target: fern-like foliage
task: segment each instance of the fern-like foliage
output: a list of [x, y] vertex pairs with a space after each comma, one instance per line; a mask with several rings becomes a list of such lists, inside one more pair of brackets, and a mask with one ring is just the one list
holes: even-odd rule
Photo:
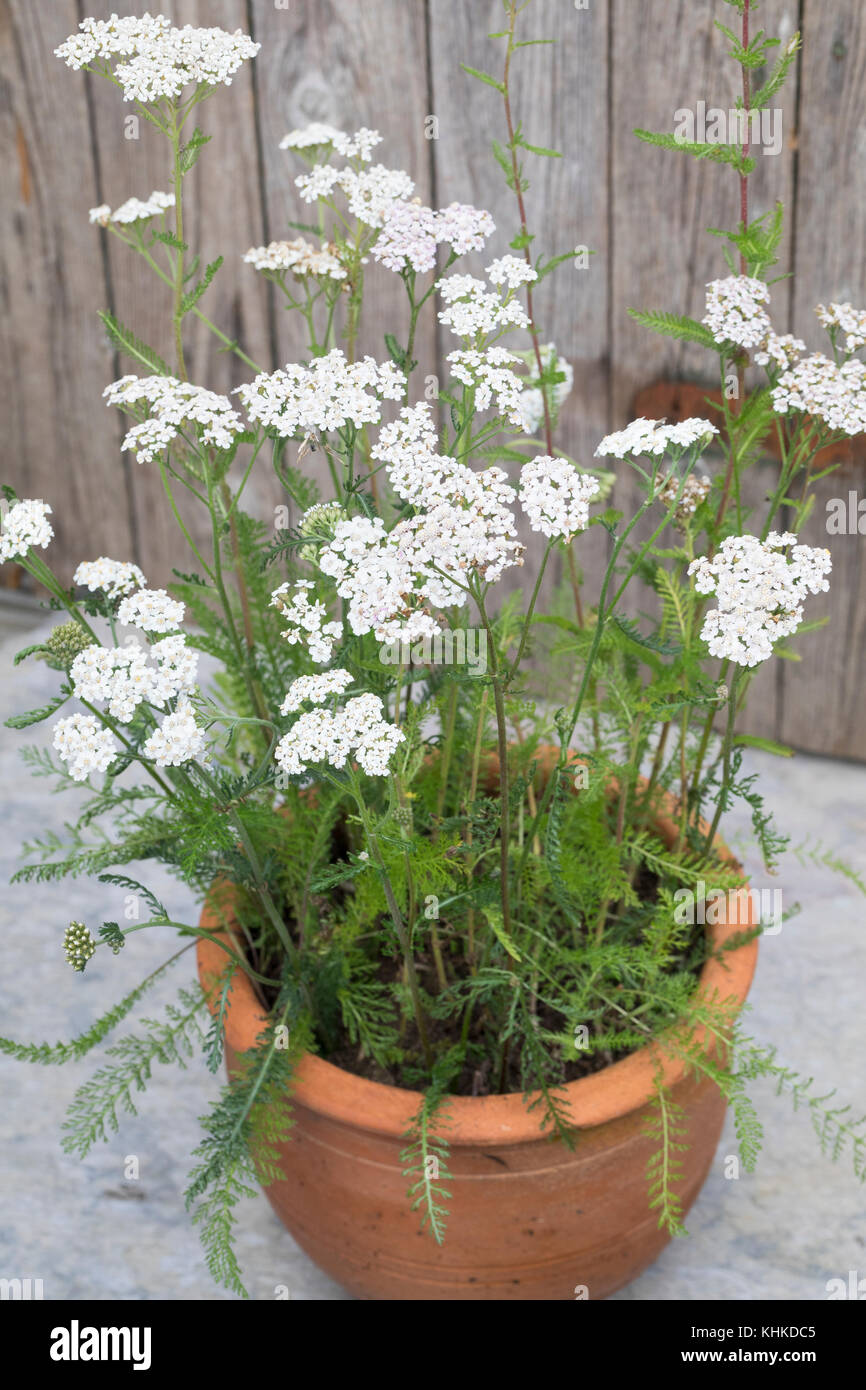
[[292, 1124], [290, 1102], [294, 1065], [311, 1043], [309, 1021], [299, 996], [291, 987], [285, 987], [275, 1020], [260, 1036], [257, 1047], [236, 1058], [236, 1068], [222, 1094], [202, 1121], [205, 1136], [194, 1152], [198, 1160], [190, 1175], [184, 1199], [198, 1228], [208, 1267], [215, 1280], [244, 1297], [249, 1296], [243, 1285], [234, 1244], [235, 1210], [242, 1197], [254, 1195], [256, 1182], [268, 1184], [280, 1178], [280, 1147], [288, 1140]]
[[107, 1050], [107, 1056], [112, 1059], [97, 1071], [77, 1092], [67, 1112], [62, 1143], [65, 1151], [84, 1157], [98, 1140], [105, 1140], [119, 1128], [119, 1113], [137, 1114], [134, 1095], [145, 1090], [155, 1064], [176, 1064], [184, 1069], [204, 1036], [201, 1025], [205, 1002], [202, 991], [182, 989], [179, 993], [179, 1003], [167, 1006], [163, 1020], [142, 1020], [143, 1033], [122, 1039]]
[[647, 1163], [646, 1174], [650, 1210], [658, 1212], [658, 1226], [674, 1237], [688, 1234], [683, 1219], [682, 1199], [676, 1189], [683, 1176], [683, 1160], [681, 1155], [688, 1150], [686, 1125], [682, 1108], [674, 1099], [657, 1074], [654, 1080], [654, 1091], [645, 1126], [646, 1135], [657, 1145]]
[[448, 1213], [445, 1204], [451, 1196], [445, 1185], [451, 1177], [447, 1165], [450, 1151], [447, 1139], [442, 1133], [449, 1125], [447, 1098], [448, 1089], [463, 1060], [461, 1047], [450, 1050], [439, 1058], [434, 1069], [434, 1080], [425, 1093], [418, 1111], [404, 1137], [408, 1141], [399, 1158], [406, 1166], [402, 1175], [410, 1180], [408, 1195], [412, 1209], [420, 1212], [421, 1229], [427, 1231], [440, 1246], [444, 1239]]

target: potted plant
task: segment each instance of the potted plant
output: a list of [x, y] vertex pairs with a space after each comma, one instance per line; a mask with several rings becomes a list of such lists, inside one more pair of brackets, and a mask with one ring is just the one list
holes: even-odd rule
[[[519, 54], [516, 0], [505, 0], [502, 78], [467, 69], [504, 99], [504, 138], [494, 153], [515, 196], [516, 224], [495, 256], [491, 215], [470, 205], [422, 206], [409, 175], [376, 162], [379, 133], [308, 126], [281, 142], [308, 167], [297, 179], [304, 233], [245, 254], [309, 329], [305, 360], [269, 372], [211, 323], [199, 307], [220, 263], [198, 269], [184, 240], [185, 178], [205, 149], [194, 110], [258, 51], [245, 34], [173, 28], [163, 17], [86, 22], [57, 52], [69, 66], [105, 76], [169, 144], [171, 190], [91, 210], [91, 220], [144, 259], [165, 286], [176, 350], [169, 364], [110, 314], [105, 328], [135, 370], [106, 388], [106, 401], [132, 417], [123, 448], [156, 471], [190, 554], [168, 590], [152, 589], [136, 564], [100, 556], [63, 578], [49, 568], [50, 506], [8, 493], [0, 556], [23, 564], [65, 619], [19, 659], [43, 659], [58, 672], [53, 704], [8, 721], [16, 729], [53, 717], [52, 777], [91, 792], [65, 846], [20, 869], [19, 881], [88, 872], [142, 895], [147, 921], [69, 925], [64, 951], [78, 973], [97, 950], [135, 950], [137, 932], [169, 922], [164, 906], [125, 866], [149, 858], [169, 866], [204, 902], [200, 922], [171, 922], [198, 960], [201, 988], [186, 986], [165, 1019], [116, 1044], [72, 1103], [63, 1145], [80, 1155], [112, 1129], [154, 1066], [198, 1050], [229, 1078], [205, 1125], [186, 1196], [215, 1278], [244, 1293], [231, 1238], [237, 1201], [262, 1183], [297, 1240], [343, 1283], [364, 1297], [468, 1299], [605, 1297], [648, 1264], [682, 1223], [711, 1163], [726, 1107], [734, 1106], [743, 1164], [752, 1167], [762, 1138], [747, 1083], [771, 1075], [811, 1108], [824, 1148], [864, 1161], [859, 1126], [740, 1029], [764, 915], [719, 833], [724, 812], [745, 798], [767, 874], [784, 846], [742, 761], [749, 739], [737, 729], [755, 671], [804, 631], [804, 604], [829, 586], [830, 552], [798, 543], [821, 448], [866, 427], [865, 314], [839, 304], [818, 311], [831, 336], [829, 357], [774, 332], [767, 306], [782, 214], [748, 220], [749, 145], [682, 146], [733, 166], [742, 193], [730, 275], [710, 284], [702, 321], [656, 312], [639, 315], [652, 328], [705, 345], [731, 385], [713, 419], [636, 420], [599, 442], [595, 467], [575, 463], [554, 442], [571, 369], [539, 331], [532, 292], [576, 252], [537, 256], [524, 199], [527, 162], [556, 154], [529, 144], [512, 112], [510, 71]], [[183, 346], [189, 317], [199, 317], [241, 361], [246, 379], [230, 399], [187, 380]], [[744, 75], [744, 121], [780, 88], [799, 46], [792, 39], [755, 92], [748, 75], [772, 56], [775, 40], [748, 36], [749, 0], [736, 0], [743, 33], [726, 32]], [[385, 273], [403, 281], [407, 311], [377, 358], [358, 355], [367, 280]], [[128, 1015], [159, 970], [69, 1044], [2, 1043], [22, 1060], [64, 1063], [89, 1053]], [[449, 376], [433, 399], [419, 397], [413, 353], [421, 314], [438, 314]], [[771, 428], [783, 452], [778, 487], [766, 506], [747, 508], [741, 483]], [[242, 508], [249, 478], [270, 467], [284, 490], [289, 523], [275, 533]], [[577, 550], [590, 526], [608, 533], [608, 559], [596, 595], [584, 593]], [[626, 516], [609, 504], [613, 480], [627, 468], [641, 487], [640, 503]], [[526, 561], [521, 533], [537, 538], [525, 588], [497, 600], [496, 583]], [[625, 606], [639, 580], [657, 603], [652, 619]], [[324, 460], [331, 486], [320, 496], [309, 465]], [[483, 251], [484, 279], [454, 263]], [[219, 668], [215, 680], [199, 684], [199, 653]], [[542, 581], [560, 566], [568, 580], [550, 596]]]

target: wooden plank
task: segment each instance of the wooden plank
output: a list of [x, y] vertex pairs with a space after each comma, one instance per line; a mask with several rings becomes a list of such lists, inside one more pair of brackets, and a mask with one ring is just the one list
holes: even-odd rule
[[111, 357], [95, 308], [105, 300], [105, 279], [100, 245], [88, 223], [87, 209], [99, 201], [97, 175], [91, 148], [91, 127], [83, 79], [65, 70], [52, 51], [78, 25], [75, 0], [35, 7], [24, 0], [9, 0], [3, 5], [0, 35], [3, 82], [2, 125], [6, 167], [12, 172], [3, 201], [4, 265], [0, 334], [7, 395], [4, 476], [22, 496], [41, 498], [51, 503], [56, 536], [50, 559], [66, 582], [79, 561], [102, 554], [128, 559], [134, 552], [128, 489], [128, 471], [118, 457], [117, 443], [98, 395], [111, 374]]
[[[582, 11], [556, 0], [536, 0], [519, 19], [519, 37], [555, 39], [555, 44], [533, 46], [516, 52], [512, 64], [512, 110], [530, 143], [562, 152], [560, 160], [525, 156], [527, 218], [535, 238], [533, 253], [548, 256], [584, 245], [593, 252], [585, 269], [567, 263], [541, 284], [533, 299], [541, 342], [553, 341], [574, 369], [574, 387], [560, 418], [556, 441], [563, 450], [580, 461], [591, 462], [594, 449], [609, 427], [607, 243], [609, 198], [606, 176], [608, 85], [608, 32], [606, 4], [594, 4]], [[504, 254], [520, 225], [514, 196], [493, 156], [490, 142], [508, 140], [502, 100], [496, 91], [463, 73], [461, 61], [501, 79], [505, 41], [487, 38], [504, 26], [500, 0], [467, 6], [460, 0], [430, 0], [431, 111], [439, 120], [439, 136], [434, 145], [437, 196], [441, 206], [455, 199], [489, 209], [498, 227], [485, 254], [461, 259], [460, 266], [477, 275], [492, 257]], [[589, 602], [594, 602], [607, 543], [595, 527], [577, 546]], [[516, 571], [503, 582], [503, 588], [524, 586], [544, 550], [541, 538], [530, 533], [523, 579]], [[440, 346], [443, 356], [457, 345], [447, 333]]]
[[[797, 233], [793, 294], [795, 329], [812, 349], [827, 351], [827, 339], [813, 312], [817, 302], [848, 301], [862, 307], [866, 282], [866, 196], [864, 88], [866, 84], [866, 8], [842, 0], [805, 0], [803, 68], [797, 182]], [[833, 557], [830, 593], [807, 601], [806, 617], [829, 616], [828, 627], [804, 637], [798, 645], [802, 663], [785, 663], [780, 738], [801, 748], [866, 758], [866, 714], [861, 685], [866, 662], [866, 567], [863, 536], [857, 534], [827, 535], [827, 502], [832, 498], [866, 497], [866, 474], [861, 463], [829, 475], [817, 485], [817, 505], [800, 538], [806, 543], [829, 547]]]
[[[662, 309], [703, 317], [706, 281], [728, 274], [718, 239], [706, 234], [706, 227], [735, 227], [739, 214], [739, 182], [732, 169], [646, 145], [631, 133], [636, 128], [673, 133], [680, 109], [732, 108], [736, 94], [740, 68], [726, 55], [727, 41], [712, 25], [721, 7], [648, 0], [638, 8], [624, 0], [611, 0], [613, 25], [612, 128], [610, 177], [613, 203], [611, 220], [613, 281], [611, 294], [613, 427], [620, 427], [633, 417], [635, 393], [658, 379], [701, 380], [716, 387], [714, 363], [707, 352], [646, 331], [628, 317], [627, 308]], [[779, 155], [757, 155], [758, 165], [750, 180], [750, 217], [772, 208], [776, 199], [789, 200], [792, 187], [795, 86], [793, 75], [781, 98], [783, 144]], [[754, 679], [746, 721], [750, 732], [773, 736], [778, 722], [777, 673], [769, 667]], [[761, 6], [759, 24], [769, 33], [786, 39], [796, 30], [796, 0], [771, 0]], [[758, 468], [748, 476], [744, 492], [747, 502], [759, 503], [775, 478], [775, 466]], [[625, 471], [616, 492], [617, 504], [628, 516], [640, 497], [637, 485]], [[774, 319], [781, 331], [787, 331], [787, 296], [774, 297]], [[790, 214], [780, 256], [785, 269], [791, 242]], [[654, 603], [636, 588], [630, 602], [638, 607]], [[737, 16], [725, 14], [722, 21], [734, 23]]]

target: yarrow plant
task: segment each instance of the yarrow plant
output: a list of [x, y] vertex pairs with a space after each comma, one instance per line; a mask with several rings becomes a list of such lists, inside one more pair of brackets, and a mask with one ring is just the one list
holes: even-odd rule
[[[110, 1132], [153, 1062], [188, 1055], [209, 1016], [204, 1055], [218, 1069], [233, 979], [248, 976], [268, 1022], [209, 1115], [187, 1194], [215, 1277], [244, 1292], [232, 1241], [235, 1205], [254, 1180], [275, 1177], [274, 1144], [288, 1132], [295, 1065], [308, 1050], [368, 1077], [421, 1092], [406, 1157], [410, 1198], [436, 1241], [446, 1236], [443, 1188], [424, 1159], [432, 1135], [446, 1173], [448, 1097], [523, 1091], [543, 1132], [578, 1145], [563, 1087], [660, 1038], [691, 1069], [710, 1076], [735, 1109], [748, 1167], [761, 1136], [744, 1084], [760, 1074], [791, 1081], [770, 1048], [707, 1051], [700, 1038], [731, 1039], [738, 1027], [730, 1003], [699, 991], [700, 969], [761, 929], [709, 936], [674, 911], [680, 889], [728, 894], [746, 882], [717, 835], [723, 813], [744, 799], [768, 873], [785, 846], [741, 761], [748, 738], [737, 730], [755, 670], [790, 649], [831, 572], [829, 552], [800, 542], [819, 451], [865, 426], [864, 313], [839, 303], [817, 309], [831, 342], [826, 358], [772, 328], [769, 281], [782, 213], [748, 222], [748, 152], [724, 148], [740, 179], [741, 222], [727, 237], [740, 262], [709, 286], [702, 321], [655, 311], [636, 314], [646, 325], [707, 347], [721, 376], [733, 365], [740, 389], [712, 418], [630, 421], [606, 435], [589, 464], [570, 459], [554, 439], [574, 374], [554, 343], [543, 342], [535, 309], [549, 276], [576, 253], [536, 256], [526, 210], [526, 161], [556, 154], [528, 144], [512, 118], [510, 80], [519, 5], [505, 0], [504, 76], [483, 79], [504, 97], [506, 141], [495, 149], [517, 212], [499, 247], [491, 214], [468, 204], [423, 207], [408, 173], [371, 162], [383, 136], [316, 123], [280, 141], [316, 231], [236, 254], [236, 273], [268, 277], [309, 332], [301, 361], [259, 365], [201, 311], [220, 259], [194, 284], [184, 233], [185, 181], [207, 143], [190, 116], [259, 49], [245, 34], [175, 27], [163, 16], [83, 22], [57, 56], [114, 83], [167, 140], [172, 193], [91, 210], [95, 236], [118, 236], [167, 288], [176, 358], [168, 364], [113, 316], [102, 316], [115, 346], [137, 371], [105, 387], [106, 405], [132, 417], [122, 448], [159, 475], [189, 557], [165, 588], [152, 588], [135, 562], [98, 556], [63, 578], [50, 569], [51, 506], [6, 492], [0, 558], [22, 564], [64, 620], [20, 658], [43, 659], [58, 675], [51, 706], [11, 719], [13, 729], [52, 720], [51, 749], [27, 753], [35, 771], [85, 794], [67, 843], [31, 846], [19, 882], [89, 874], [139, 894], [150, 915], [130, 928], [71, 922], [57, 945], [78, 974], [105, 947], [116, 953], [132, 933], [172, 924], [187, 947], [206, 937], [224, 952], [224, 973], [208, 991], [184, 991], [164, 1023], [126, 1039], [74, 1101], [63, 1142], [81, 1155]], [[191, 315], [234, 353], [243, 379], [229, 398], [189, 381], [183, 348]], [[649, 1201], [670, 1232], [683, 1229], [667, 1093], [660, 1075]], [[150, 859], [165, 864], [217, 912], [223, 931], [175, 920], [127, 866]], [[367, 278], [400, 279], [406, 314], [371, 355], [359, 355]], [[123, 1019], [168, 962], [71, 1044], [1, 1044], [27, 1061], [81, 1058]], [[446, 348], [438, 400], [418, 398], [414, 344], [421, 313], [437, 318]], [[290, 524], [274, 535], [242, 505], [252, 472], [269, 466], [285, 492]], [[859, 1126], [825, 1098], [809, 1098], [824, 1144], [866, 1166]], [[747, 508], [742, 481], [770, 428], [782, 447], [778, 480], [766, 507]], [[605, 533], [608, 557], [598, 585], [584, 585], [578, 556], [591, 527]], [[484, 668], [431, 657], [436, 640], [458, 651], [478, 632], [487, 644]], [[629, 473], [640, 494], [628, 516], [609, 505], [612, 482]], [[187, 526], [177, 502], [181, 489], [202, 506], [209, 542]], [[775, 43], [763, 37], [733, 54], [747, 76]], [[659, 605], [636, 619], [630, 589], [639, 578]], [[326, 460], [332, 495], [321, 498], [307, 463]], [[792, 41], [767, 79], [777, 91], [797, 51]], [[219, 669], [210, 686], [199, 680], [199, 653]]]

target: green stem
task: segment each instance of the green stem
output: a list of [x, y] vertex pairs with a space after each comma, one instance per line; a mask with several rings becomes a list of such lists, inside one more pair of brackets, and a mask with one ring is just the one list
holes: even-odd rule
[[427, 1069], [432, 1069], [433, 1059], [409, 933], [396, 900], [383, 856], [374, 830], [370, 821], [369, 815], [356, 774], [350, 769], [352, 791], [357, 804], [367, 840], [370, 846], [380, 874], [387, 903], [403, 957], [405, 974], [412, 1002], [414, 1016]]
[[499, 663], [493, 634], [480, 589], [475, 596], [488, 641], [491, 655], [491, 678], [497, 727], [499, 767], [500, 805], [500, 894], [504, 929], [507, 935], [511, 935], [511, 917], [509, 879], [510, 820], [507, 731], [502, 679], [499, 673]]
[[730, 778], [730, 768], [736, 717], [736, 692], [740, 671], [737, 667], [732, 678], [729, 699], [728, 717], [723, 747], [723, 764], [722, 781], [715, 813], [707, 838], [705, 849], [707, 855], [711, 851], [722, 813]]
[[523, 623], [519, 645], [514, 661], [507, 672], [504, 681], [504, 689], [508, 688], [513, 680], [518, 669], [523, 655], [538, 596], [545, 571], [555, 540], [551, 539], [548, 543], [541, 563], [529, 606]]
[[[182, 324], [182, 303], [185, 279], [185, 263], [184, 252], [179, 245], [175, 250], [174, 277], [174, 302], [173, 311], [175, 334], [175, 344], [178, 376], [182, 380], [188, 380], [183, 349]], [[183, 243], [183, 220], [182, 187], [183, 172], [181, 167], [180, 126], [177, 119], [177, 109], [175, 109], [174, 124], [171, 137], [173, 154], [173, 174], [172, 179], [175, 197], [175, 212], [176, 238], [179, 244]]]

